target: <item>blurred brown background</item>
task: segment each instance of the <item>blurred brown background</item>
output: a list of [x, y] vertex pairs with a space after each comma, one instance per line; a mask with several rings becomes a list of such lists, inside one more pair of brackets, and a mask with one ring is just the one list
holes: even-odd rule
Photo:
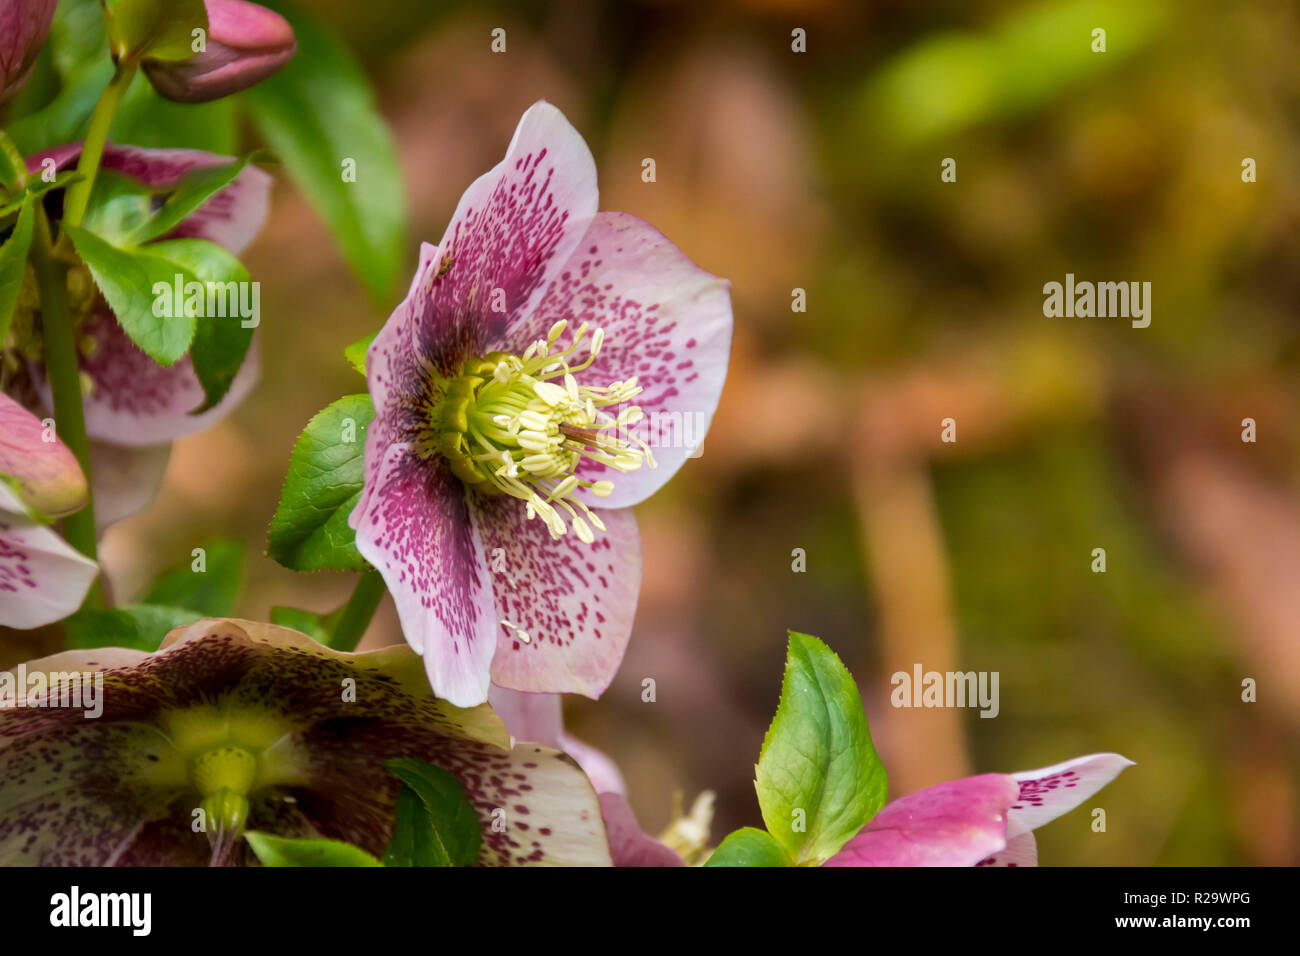
[[[1269, 864], [1300, 862], [1300, 538], [1297, 291], [1300, 9], [1293, 3], [861, 0], [519, 4], [322, 0], [304, 4], [338, 29], [370, 69], [399, 147], [412, 207], [411, 264], [421, 239], [436, 242], [464, 187], [501, 158], [519, 114], [539, 97], [555, 102], [586, 137], [597, 159], [603, 207], [646, 217], [705, 268], [732, 280], [736, 323], [731, 375], [703, 456], [639, 511], [646, 568], [636, 629], [621, 674], [601, 701], [571, 701], [571, 728], [622, 764], [640, 820], [652, 831], [667, 823], [672, 792], [718, 792], [714, 838], [759, 819], [751, 771], [779, 692], [786, 627], [823, 636], [856, 674], [895, 796], [965, 773], [1030, 769], [1091, 751], [1118, 750], [1139, 763], [1084, 808], [1038, 833], [1045, 864]], [[103, 553], [118, 595], [127, 600], [211, 533], [243, 539], [252, 547], [243, 615], [263, 618], [273, 603], [329, 610], [347, 598], [348, 575], [289, 573], [260, 554], [293, 440], [311, 415], [338, 395], [365, 389], [340, 352], [381, 323], [319, 222], [289, 184], [278, 184], [269, 223], [246, 261], [263, 286], [263, 384], [221, 427], [176, 444], [162, 494], [150, 511], [111, 529]], [[889, 674], [915, 665], [1000, 672], [1001, 714], [891, 709]], [[1126, 320], [1044, 318], [1042, 285], [1069, 272], [1081, 279], [1152, 282], [1152, 326], [1134, 330]], [[402, 639], [387, 601], [366, 639], [367, 647]], [[1090, 807], [1107, 809], [1108, 832], [1090, 832]], [[507, 54], [489, 52], [492, 28], [507, 29]], [[958, 442], [940, 443], [940, 420], [956, 419]], [[1092, 28], [1107, 29], [1107, 53], [1090, 52]], [[642, 678], [656, 678], [657, 703], [640, 702]], [[957, 182], [939, 181], [944, 157], [957, 159]], [[1258, 183], [1241, 181], [1242, 158], [1257, 160]], [[1240, 441], [1244, 417], [1257, 420], [1258, 443]], [[657, 183], [641, 182], [642, 158], [656, 159]], [[1107, 573], [1090, 572], [1095, 547], [1107, 549]], [[1258, 703], [1241, 702], [1245, 677], [1258, 681]], [[807, 53], [791, 52], [793, 28], [807, 30]], [[791, 312], [794, 288], [807, 290], [807, 312]], [[807, 572], [792, 572], [792, 549], [806, 549]]]

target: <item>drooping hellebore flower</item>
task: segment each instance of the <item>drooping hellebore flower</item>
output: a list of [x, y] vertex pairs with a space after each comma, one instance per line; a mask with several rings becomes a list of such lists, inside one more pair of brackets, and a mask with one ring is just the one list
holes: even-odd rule
[[182, 103], [201, 103], [230, 95], [254, 85], [280, 69], [294, 55], [296, 44], [292, 27], [281, 15], [265, 7], [243, 0], [204, 0], [209, 22], [204, 50], [180, 62], [144, 59], [143, 68], [156, 91], [165, 98]]
[[511, 745], [527, 747], [539, 744], [565, 752], [579, 764], [599, 796], [600, 809], [608, 838], [611, 857], [615, 867], [675, 867], [684, 865], [682, 858], [668, 846], [652, 837], [641, 828], [627, 799], [625, 783], [616, 765], [607, 755], [568, 734], [563, 727], [561, 695], [555, 694], [528, 694], [497, 687], [491, 689], [489, 699], [492, 709], [504, 722], [511, 736]]
[[21, 629], [38, 628], [69, 615], [79, 607], [97, 574], [97, 564], [71, 547], [44, 523], [81, 509], [88, 498], [85, 478], [72, 452], [50, 434], [43, 423], [12, 399], [0, 393], [0, 626]]
[[110, 648], [59, 653], [0, 675], [0, 865], [190, 865], [254, 862], [238, 837], [247, 828], [293, 837], [314, 836], [346, 841], [379, 856], [391, 838], [398, 783], [382, 764], [394, 757], [418, 757], [455, 775], [481, 818], [483, 839], [479, 860], [481, 865], [610, 865], [595, 792], [571, 758], [543, 746], [510, 748], [505, 726], [486, 705], [462, 710], [432, 696], [417, 656], [404, 645], [363, 653], [337, 653], [290, 629], [244, 621], [208, 619], [170, 633], [157, 653]]
[[503, 161], [464, 193], [439, 246], [423, 245], [411, 289], [368, 349], [367, 374], [376, 415], [368, 430], [364, 492], [350, 519], [360, 552], [382, 573], [397, 606], [406, 638], [422, 656], [437, 694], [466, 707], [486, 699], [489, 682], [523, 691], [576, 692], [599, 697], [622, 659], [631, 628], [640, 579], [640, 544], [630, 507], [656, 491], [700, 444], [717, 403], [726, 371], [732, 322], [728, 283], [700, 269], [653, 227], [629, 214], [597, 213], [596, 167], [583, 139], [555, 107], [540, 101], [524, 113]]
[[824, 866], [1037, 866], [1036, 842], [1032, 831], [1083, 803], [1134, 762], [1114, 753], [1087, 755], [1042, 769], [1010, 774], [985, 774], [933, 786], [889, 803]]
[[[259, 373], [256, 338], [224, 398], [213, 408], [191, 415], [204, 402], [204, 393], [187, 355], [168, 368], [157, 364], [131, 342], [83, 267], [73, 269], [69, 277], [71, 305], [77, 330], [87, 433], [91, 440], [91, 461], [97, 521], [102, 528], [144, 507], [153, 496], [165, 470], [170, 441], [214, 425], [238, 406], [255, 386]], [[271, 179], [264, 171], [250, 165], [163, 239], [195, 238], [211, 240], [237, 256], [253, 239], [266, 217]], [[7, 340], [0, 343], [0, 362], [8, 371], [6, 390], [31, 409], [52, 410], [51, 396], [45, 384], [38, 298], [29, 275]], [[163, 197], [190, 171], [231, 162], [231, 158], [192, 150], [121, 147], [109, 144], [105, 150], [101, 168], [130, 178]], [[40, 171], [48, 158], [56, 170], [75, 168], [81, 152], [81, 144], [69, 144], [27, 158], [28, 169]]]
[[6, 102], [26, 81], [46, 40], [56, 7], [56, 0], [0, 0], [0, 104]]

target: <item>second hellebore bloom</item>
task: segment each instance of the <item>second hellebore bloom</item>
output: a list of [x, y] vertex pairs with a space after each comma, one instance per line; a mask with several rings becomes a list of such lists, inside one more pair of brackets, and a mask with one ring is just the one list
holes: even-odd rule
[[485, 700], [489, 682], [517, 690], [601, 694], [622, 658], [631, 629], [640, 577], [640, 543], [630, 510], [664, 484], [702, 441], [725, 378], [732, 322], [728, 283], [698, 268], [656, 229], [629, 214], [597, 213], [596, 170], [586, 143], [556, 108], [542, 101], [524, 113], [503, 161], [466, 191], [438, 248], [425, 244], [409, 292], [369, 348], [366, 374], [377, 414], [367, 432], [365, 489], [350, 518], [360, 552], [382, 573], [394, 597], [407, 640], [422, 654], [435, 693], [463, 707]]
[[[252, 390], [260, 373], [255, 341], [224, 398], [213, 408], [193, 415], [205, 397], [189, 356], [168, 367], [160, 366], [132, 343], [83, 267], [70, 273], [70, 290], [79, 347], [78, 358], [83, 381], [86, 427], [89, 438], [97, 521], [103, 528], [147, 505], [162, 478], [171, 441], [211, 426], [229, 414]], [[163, 238], [206, 238], [238, 256], [259, 231], [267, 213], [271, 179], [263, 170], [249, 166]], [[0, 342], [0, 363], [6, 375], [6, 391], [31, 409], [53, 408], [43, 374], [43, 347], [38, 296], [30, 275], [7, 338]], [[187, 149], [145, 149], [107, 145], [102, 169], [127, 178], [147, 191], [166, 196], [189, 173], [232, 161], [227, 157]], [[28, 169], [39, 170], [48, 159], [56, 171], [76, 168], [82, 145], [74, 142], [27, 158]]]
[[280, 69], [294, 54], [296, 47], [294, 33], [289, 23], [278, 13], [245, 0], [204, 0], [210, 24], [203, 50], [180, 62], [144, 60], [143, 67], [155, 90], [166, 99], [184, 103], [200, 103], [230, 95], [254, 85]]
[[543, 746], [513, 747], [503, 723], [486, 705], [462, 710], [432, 696], [417, 657], [404, 645], [356, 654], [333, 651], [290, 629], [246, 621], [208, 619], [170, 633], [157, 653], [110, 647], [63, 652], [0, 674], [0, 865], [188, 865], [252, 863], [240, 837], [247, 828], [287, 837], [323, 837], [348, 842], [378, 856], [391, 838], [398, 781], [383, 766], [392, 757], [418, 757], [455, 775], [482, 822], [481, 866], [611, 864], [595, 792], [571, 758]]
[[890, 802], [832, 858], [822, 865], [841, 867], [874, 866], [1037, 866], [1037, 850], [1033, 830], [1080, 805], [1134, 763], [1113, 752], [1085, 756], [1041, 769], [1007, 775], [991, 773], [936, 785]]
[[0, 105], [8, 100], [25, 82], [48, 35], [57, 0], [0, 0]]

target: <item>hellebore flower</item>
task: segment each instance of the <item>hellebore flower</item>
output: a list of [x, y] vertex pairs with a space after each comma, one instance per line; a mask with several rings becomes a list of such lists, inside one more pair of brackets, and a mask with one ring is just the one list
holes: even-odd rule
[[360, 552], [385, 576], [408, 641], [422, 655], [435, 693], [464, 707], [486, 700], [489, 682], [526, 692], [579, 692], [595, 698], [605, 690], [622, 657], [631, 629], [640, 577], [640, 544], [630, 506], [646, 498], [671, 477], [704, 438], [725, 378], [732, 322], [728, 283], [698, 268], [657, 230], [629, 214], [597, 213], [596, 170], [586, 143], [556, 108], [541, 101], [524, 113], [503, 161], [464, 193], [439, 246], [423, 245], [410, 291], [369, 347], [366, 372], [377, 415], [368, 429], [364, 491], [350, 518]]
[[242, 0], [205, 0], [209, 24], [204, 50], [183, 61], [143, 60], [143, 67], [155, 90], [166, 99], [183, 103], [201, 103], [230, 95], [254, 85], [277, 71], [294, 55], [296, 44], [292, 27], [281, 15], [260, 5]]
[[986, 774], [941, 784], [890, 802], [824, 866], [1037, 866], [1037, 851], [1033, 830], [1073, 809], [1100, 790], [1133, 762], [1117, 754], [1107, 753], [1081, 757], [1045, 768], [1012, 774]]
[[26, 81], [46, 40], [56, 7], [56, 0], [0, 0], [0, 104], [6, 102]]
[[572, 759], [542, 746], [510, 748], [505, 726], [486, 705], [462, 710], [432, 696], [417, 656], [404, 645], [363, 653], [335, 652], [290, 629], [245, 621], [207, 619], [172, 632], [156, 653], [114, 648], [64, 652], [0, 674], [0, 732], [0, 865], [193, 865], [253, 862], [238, 838], [244, 829], [343, 840], [379, 856], [391, 838], [398, 781], [382, 767], [392, 757], [417, 757], [456, 775], [484, 824], [480, 865], [610, 865], [595, 794]]
[[[607, 755], [567, 734], [563, 728], [561, 696], [557, 694], [528, 694], [496, 687], [489, 694], [492, 709], [504, 722], [511, 736], [512, 747], [539, 744], [565, 752], [579, 764], [599, 796], [600, 809], [608, 838], [611, 857], [616, 867], [672, 867], [685, 865], [682, 858], [666, 845], [650, 836], [641, 828], [627, 800], [625, 783], [616, 765]], [[516, 744], [516, 740], [529, 743]]]
[[97, 564], [75, 550], [43, 523], [78, 510], [87, 502], [87, 483], [73, 454], [61, 441], [48, 441], [44, 424], [11, 398], [0, 393], [0, 626], [22, 629], [40, 627], [67, 616], [79, 607], [97, 574]]
[[[204, 393], [188, 355], [167, 368], [157, 364], [131, 342], [83, 268], [73, 268], [68, 280], [78, 335], [87, 434], [91, 440], [91, 469], [95, 483], [96, 520], [104, 527], [146, 506], [159, 482], [167, 461], [167, 445], [173, 440], [209, 427], [228, 415], [251, 392], [260, 374], [255, 342], [221, 402], [200, 414], [189, 414], [203, 403]], [[266, 217], [271, 177], [250, 164], [229, 186], [218, 192], [164, 238], [195, 238], [211, 240], [237, 256], [253, 239]], [[38, 298], [33, 287], [24, 288], [8, 339], [0, 344], [0, 367], [8, 370], [6, 390], [30, 408], [53, 408], [43, 374]], [[162, 195], [190, 171], [230, 162], [231, 158], [185, 149], [146, 149], [108, 145], [101, 168], [121, 174]], [[27, 159], [29, 169], [40, 169], [46, 159], [53, 160], [55, 169], [75, 168], [82, 145], [70, 143]]]

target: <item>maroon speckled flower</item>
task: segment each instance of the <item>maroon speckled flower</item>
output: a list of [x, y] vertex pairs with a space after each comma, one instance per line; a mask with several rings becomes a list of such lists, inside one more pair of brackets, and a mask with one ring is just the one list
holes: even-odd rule
[[596, 794], [572, 758], [539, 744], [512, 748], [504, 726], [487, 705], [464, 710], [432, 697], [418, 658], [405, 645], [364, 653], [337, 653], [292, 630], [248, 621], [206, 620], [172, 632], [156, 653], [113, 648], [65, 652], [0, 673], [0, 819], [0, 865], [191, 865], [254, 862], [236, 837], [246, 827], [283, 836], [315, 836], [346, 841], [378, 856], [391, 838], [397, 781], [382, 765], [394, 757], [417, 757], [456, 775], [484, 825], [480, 865], [610, 865], [609, 853]]
[[936, 785], [889, 803], [833, 857], [822, 865], [840, 867], [873, 866], [1036, 866], [1037, 852], [1033, 830], [1077, 807], [1134, 763], [1115, 753], [1102, 753], [1077, 758], [1050, 767], [1011, 774], [986, 774]]
[[559, 111], [543, 101], [524, 113], [502, 163], [476, 181], [463, 196], [439, 246], [424, 245], [410, 291], [369, 348], [366, 371], [377, 415], [368, 431], [364, 493], [350, 517], [360, 551], [382, 574], [395, 599], [406, 638], [423, 656], [435, 692], [463, 706], [484, 701], [490, 683], [522, 691], [601, 694], [621, 661], [632, 626], [640, 576], [640, 544], [631, 507], [665, 483], [702, 442], [725, 378], [732, 324], [729, 284], [697, 267], [657, 230], [629, 214], [597, 213], [596, 170], [587, 145]]

